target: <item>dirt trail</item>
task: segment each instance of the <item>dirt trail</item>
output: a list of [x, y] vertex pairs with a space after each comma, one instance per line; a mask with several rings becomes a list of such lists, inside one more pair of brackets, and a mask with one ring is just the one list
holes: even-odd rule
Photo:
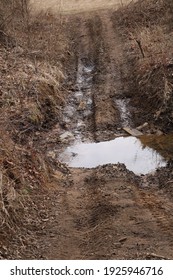
[[[37, 244], [41, 258], [52, 259], [140, 259], [153, 258], [153, 253], [168, 258], [173, 258], [173, 219], [172, 215], [173, 203], [170, 195], [156, 187], [143, 187], [141, 179], [130, 172], [122, 165], [117, 165], [106, 165], [93, 169], [70, 169], [69, 173], [65, 171], [62, 173], [57, 171], [55, 175], [55, 188], [51, 189], [47, 198], [47, 218], [38, 234]], [[86, 127], [82, 133], [86, 135], [89, 130], [95, 141], [110, 139], [119, 133], [118, 128], [121, 124], [120, 114], [116, 105], [115, 99], [123, 95], [121, 76], [120, 63], [123, 59], [121, 43], [111, 21], [112, 12], [107, 10], [94, 13], [70, 16], [69, 20], [73, 26], [74, 32], [78, 31], [76, 38], [76, 60], [94, 65], [94, 70], [92, 90], [92, 112], [89, 117], [82, 117]], [[79, 112], [84, 116], [85, 106]], [[71, 125], [77, 120], [71, 117]]]
[[94, 10], [114, 7], [118, 7], [121, 5], [127, 4], [132, 1], [130, 0], [109, 0], [105, 2], [106, 1], [100, 0], [89, 0], [85, 1], [81, 0], [70, 0], [72, 1], [66, 0], [31, 0], [31, 5], [35, 8], [33, 9], [38, 10], [42, 9], [45, 10], [50, 9], [54, 11], [54, 12], [58, 12], [73, 13], [87, 11], [92, 11]]
[[172, 230], [173, 225], [172, 212], [173, 203], [165, 193], [160, 192], [156, 189], [140, 189], [140, 185], [134, 184], [134, 180], [133, 175], [125, 170], [123, 166], [112, 166], [108, 165], [92, 170], [71, 170], [70, 183], [67, 185], [67, 176], [62, 183], [58, 182], [59, 187], [50, 196], [50, 201], [54, 201], [49, 210], [49, 221], [45, 227], [44, 231], [40, 232], [41, 236], [39, 250], [43, 258], [52, 259], [140, 259], [153, 258], [153, 254], [172, 258], [173, 237]]

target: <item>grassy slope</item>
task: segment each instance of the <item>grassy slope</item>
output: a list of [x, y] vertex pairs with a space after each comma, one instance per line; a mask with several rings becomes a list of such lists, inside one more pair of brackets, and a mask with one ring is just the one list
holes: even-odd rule
[[[136, 4], [131, 3], [128, 7], [123, 8], [114, 14], [114, 23], [120, 31], [124, 39], [125, 45], [125, 54], [129, 62], [129, 71], [126, 78], [131, 81], [132, 87], [131, 85], [130, 95], [132, 98], [132, 105], [138, 108], [134, 116], [137, 125], [147, 121], [157, 126], [166, 132], [173, 129], [173, 55], [173, 34], [172, 29], [173, 3], [168, 0], [139, 0]], [[140, 116], [141, 109], [144, 113]]]
[[9, 1], [6, 7], [1, 5], [1, 11], [0, 46], [0, 71], [1, 75], [0, 88], [0, 130], [1, 134], [0, 145], [0, 258], [20, 258], [23, 249], [30, 239], [40, 222], [40, 212], [44, 205], [38, 205], [39, 197], [40, 193], [44, 197], [44, 188], [50, 185], [51, 177], [54, 165], [46, 156], [46, 147], [44, 143], [44, 133], [49, 131], [60, 119], [61, 111], [64, 102], [66, 91], [63, 86], [64, 78], [64, 70], [62, 65], [65, 61], [68, 51], [67, 44], [60, 18], [54, 16], [50, 13], [40, 13], [32, 17], [28, 9], [23, 10], [18, 1], [15, 1], [15, 7], [12, 4], [13, 1]]

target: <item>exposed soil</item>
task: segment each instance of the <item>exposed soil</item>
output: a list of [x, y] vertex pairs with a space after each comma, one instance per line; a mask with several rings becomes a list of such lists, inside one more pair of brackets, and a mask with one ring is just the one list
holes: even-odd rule
[[173, 204], [168, 194], [153, 186], [143, 188], [141, 184], [136, 181], [133, 174], [129, 173], [122, 165], [116, 166], [107, 165], [93, 170], [84, 170], [80, 169], [71, 170], [71, 174], [58, 181], [58, 189], [50, 192], [48, 198], [50, 202], [44, 229], [40, 230], [38, 243], [39, 253], [39, 257], [49, 259], [148, 259], [154, 259], [154, 254], [168, 258], [172, 258], [172, 210]]
[[[56, 170], [49, 188], [40, 199], [44, 209], [41, 223], [34, 233], [34, 241], [24, 247], [20, 257], [27, 259], [165, 259], [173, 259], [173, 221], [172, 212], [173, 208], [172, 177], [171, 165], [156, 171], [156, 173], [143, 176], [138, 176], [131, 172], [122, 164], [110, 164], [91, 169], [77, 168], [69, 168], [64, 164], [58, 162], [58, 155], [78, 137], [83, 141], [89, 140], [94, 142], [98, 142], [113, 139], [117, 136], [126, 135], [123, 129], [124, 124], [117, 100], [123, 100], [128, 103], [131, 95], [128, 91], [129, 82], [127, 78], [130, 67], [120, 35], [113, 20], [113, 11], [108, 9], [97, 10], [93, 7], [94, 11], [64, 15], [62, 19], [70, 29], [70, 37], [74, 55], [71, 59], [71, 65], [68, 71], [69, 79], [66, 86], [70, 92], [62, 113], [60, 125], [56, 125], [49, 133], [45, 134], [45, 139], [40, 145], [46, 146], [46, 152], [50, 159], [57, 160]], [[133, 128], [140, 124], [138, 117], [131, 119], [128, 124]], [[135, 115], [136, 109], [131, 104], [129, 108], [129, 116]], [[153, 128], [153, 123], [147, 125], [148, 134]], [[71, 133], [70, 137], [60, 138], [66, 132]], [[58, 144], [53, 141], [54, 137], [60, 139]], [[80, 78], [87, 79], [81, 83]], [[78, 122], [83, 123], [80, 127]], [[138, 111], [139, 115], [144, 113]]]

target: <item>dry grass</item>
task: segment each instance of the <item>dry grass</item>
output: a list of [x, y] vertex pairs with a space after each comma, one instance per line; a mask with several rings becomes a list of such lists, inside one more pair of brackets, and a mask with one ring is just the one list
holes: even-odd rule
[[37, 150], [34, 154], [33, 148], [25, 147], [17, 145], [11, 140], [7, 132], [1, 127], [1, 134], [2, 132], [0, 147], [0, 193], [0, 258], [21, 258], [22, 250], [24, 250], [30, 240], [30, 236], [33, 225], [36, 229], [39, 225], [38, 204], [34, 201], [33, 196], [38, 190], [41, 192], [42, 188], [48, 181], [49, 176], [48, 169], [45, 165], [45, 160]]
[[[165, 131], [173, 129], [173, 122], [172, 118], [173, 114], [173, 94], [172, 90], [173, 86], [173, 60], [172, 62], [173, 46], [172, 20], [173, 14], [173, 2], [168, 0], [140, 0], [135, 3], [121, 9], [119, 13], [115, 13], [114, 19], [126, 41], [126, 51], [128, 51], [128, 57], [129, 63], [133, 68], [133, 72], [130, 68], [130, 77], [133, 82], [133, 103], [138, 107], [145, 107], [145, 112], [144, 116], [145, 120], [159, 124]], [[141, 102], [141, 100], [145, 100], [145, 102]]]
[[2, 15], [0, 23], [0, 71], [1, 75], [0, 92], [0, 130], [1, 134], [0, 145], [0, 258], [20, 258], [30, 239], [30, 232], [37, 229], [40, 223], [38, 207], [44, 207], [41, 200], [33, 198], [38, 196], [38, 192], [44, 196], [53, 171], [53, 167], [46, 156], [45, 150], [41, 146], [42, 137], [44, 137], [44, 131], [48, 131], [59, 120], [61, 113], [61, 108], [64, 103], [66, 91], [62, 85], [65, 77], [63, 66], [68, 49], [63, 27], [60, 18], [54, 16], [50, 13], [40, 13], [36, 15], [31, 15], [27, 1], [20, 0], [10, 1], [0, 1], [0, 12]]

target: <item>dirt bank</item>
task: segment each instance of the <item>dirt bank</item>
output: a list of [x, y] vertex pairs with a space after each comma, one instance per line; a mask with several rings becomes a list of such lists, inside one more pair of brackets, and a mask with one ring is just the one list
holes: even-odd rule
[[168, 1], [158, 1], [156, 5], [154, 1], [145, 1], [139, 1], [133, 5], [123, 8], [117, 12], [113, 13], [112, 18], [114, 26], [118, 28], [124, 42], [124, 55], [129, 65], [128, 76], [124, 75], [124, 84], [127, 81], [129, 89], [127, 95], [131, 97], [131, 104], [135, 106], [135, 109], [133, 113], [133, 118], [138, 126], [139, 125], [147, 121], [151, 124], [151, 128], [155, 129], [156, 128], [161, 130], [165, 133], [171, 132], [173, 127], [172, 118], [172, 51], [172, 2]]

